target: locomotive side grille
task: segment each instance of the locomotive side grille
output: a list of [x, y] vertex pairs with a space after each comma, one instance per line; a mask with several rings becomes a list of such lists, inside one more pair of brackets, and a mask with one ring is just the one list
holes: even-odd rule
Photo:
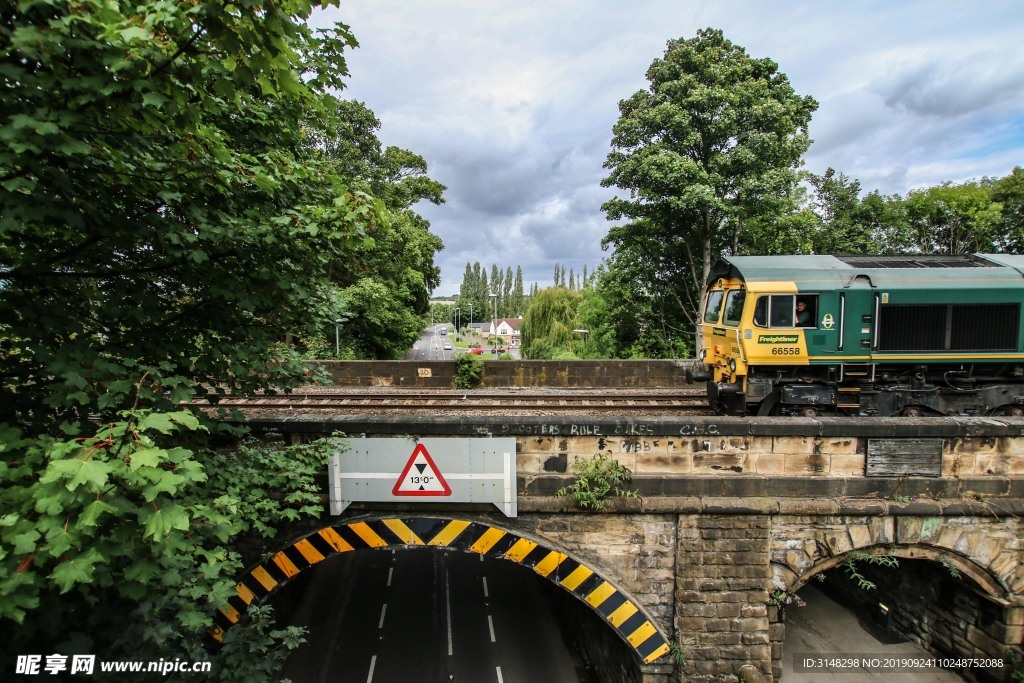
[[878, 351], [885, 352], [930, 351], [1009, 351], [1017, 349], [1020, 312], [1020, 304], [958, 304], [954, 305], [891, 305], [880, 307], [878, 328]]
[[947, 306], [923, 305], [893, 305], [881, 307], [878, 329], [879, 335], [878, 346], [880, 351], [935, 351], [944, 350], [946, 346], [946, 320]]
[[952, 306], [952, 329], [950, 350], [959, 350], [1005, 351], [1016, 350], [1019, 325], [1020, 304], [980, 304]]

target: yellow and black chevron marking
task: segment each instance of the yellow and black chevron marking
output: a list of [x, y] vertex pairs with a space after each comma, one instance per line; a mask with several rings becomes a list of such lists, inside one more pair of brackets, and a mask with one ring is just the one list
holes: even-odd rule
[[635, 603], [591, 568], [564, 554], [502, 529], [471, 521], [413, 517], [358, 521], [322, 529], [298, 541], [247, 573], [237, 585], [237, 595], [216, 614], [211, 633], [216, 640], [221, 641], [225, 630], [238, 621], [249, 605], [261, 603], [279, 587], [304, 570], [337, 553], [400, 546], [425, 546], [444, 547], [512, 561], [530, 568], [541, 576], [582, 599], [620, 634], [635, 650], [644, 662], [649, 663], [669, 653], [668, 642]]

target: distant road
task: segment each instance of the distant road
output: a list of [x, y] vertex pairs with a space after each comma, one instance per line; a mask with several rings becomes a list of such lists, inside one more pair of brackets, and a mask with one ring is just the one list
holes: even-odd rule
[[405, 356], [405, 360], [450, 360], [457, 351], [453, 349], [446, 350], [444, 346], [451, 343], [451, 338], [447, 333], [451, 326], [440, 324], [436, 326], [437, 334], [434, 333], [434, 328], [428, 327], [423, 330], [419, 339]]
[[294, 624], [309, 624], [308, 642], [290, 656], [283, 674], [298, 683], [349, 681], [361, 683], [457, 682], [472, 683], [585, 683], [576, 670], [584, 667], [566, 647], [551, 606], [545, 601], [541, 579], [520, 565], [470, 554], [423, 549], [364, 551], [331, 558], [311, 572], [309, 580], [296, 586]]

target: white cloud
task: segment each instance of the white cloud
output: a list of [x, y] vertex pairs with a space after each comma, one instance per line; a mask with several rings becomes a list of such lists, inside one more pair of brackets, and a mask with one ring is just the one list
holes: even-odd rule
[[1024, 162], [1024, 65], [1019, 46], [1024, 22], [1019, 0], [990, 0], [985, 3], [942, 1], [824, 3], [813, 0], [766, 3], [757, 0], [620, 2], [616, 0], [472, 0], [348, 0], [318, 17], [320, 26], [340, 18], [351, 27], [362, 46], [348, 56], [352, 84], [346, 95], [365, 102], [382, 122], [381, 141], [410, 149], [428, 159], [431, 176], [448, 185], [446, 205], [419, 207], [447, 246], [438, 256], [443, 281], [438, 293], [456, 292], [467, 261], [523, 267], [526, 281], [549, 282], [555, 261], [579, 271], [601, 260], [600, 241], [610, 227], [599, 208], [615, 191], [600, 187], [619, 100], [646, 86], [644, 72], [670, 39], [692, 37], [700, 28], [717, 27], [754, 57], [774, 59], [800, 95], [813, 95], [821, 104], [811, 123], [812, 147], [806, 156], [807, 168], [820, 173], [830, 166], [861, 182], [863, 189], [897, 193], [943, 181], [1003, 175]]

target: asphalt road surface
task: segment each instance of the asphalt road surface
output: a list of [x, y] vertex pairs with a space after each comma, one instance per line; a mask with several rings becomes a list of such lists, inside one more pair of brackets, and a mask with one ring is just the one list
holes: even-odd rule
[[929, 659], [933, 657], [913, 642], [885, 643], [861, 626], [854, 614], [822, 592], [812, 582], [799, 591], [799, 597], [805, 601], [805, 607], [788, 607], [783, 648], [782, 683], [851, 683], [863, 681], [884, 681], [888, 683], [958, 683], [963, 680], [958, 674], [940, 669], [895, 672], [863, 667], [831, 672], [823, 670], [807, 671], [796, 671], [794, 657], [808, 656], [812, 661], [822, 659], [825, 654], [848, 662], [855, 657], [860, 660], [911, 658]]
[[583, 662], [566, 644], [550, 605], [545, 600], [542, 580], [520, 565], [471, 554], [422, 548], [353, 552], [331, 558], [295, 580], [295, 585], [284, 588], [280, 599], [289, 599], [294, 612], [289, 623], [308, 625], [307, 643], [291, 654], [283, 674], [297, 683], [345, 682], [370, 683], [427, 683], [451, 681], [469, 683], [587, 683]]
[[406, 353], [405, 360], [450, 360], [457, 351], [453, 349], [445, 349], [444, 345], [452, 345], [451, 338], [447, 332], [451, 329], [451, 325], [436, 325], [437, 332], [435, 335], [433, 327], [425, 328], [421, 333], [420, 339], [416, 342], [411, 350]]

